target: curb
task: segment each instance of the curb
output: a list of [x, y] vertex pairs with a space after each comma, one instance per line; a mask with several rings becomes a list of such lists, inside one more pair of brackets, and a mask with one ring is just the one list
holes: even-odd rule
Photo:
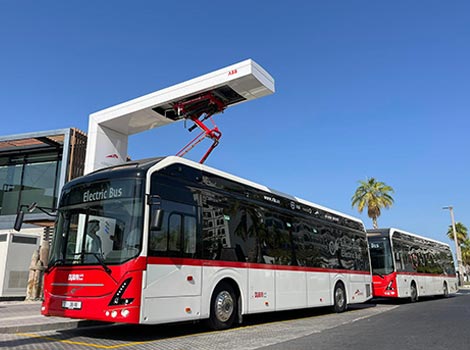
[[89, 327], [107, 325], [112, 324], [98, 321], [80, 320], [75, 320], [71, 321], [67, 320], [50, 323], [43, 323], [44, 319], [41, 319], [40, 322], [29, 324], [16, 325], [0, 327], [0, 334], [24, 333], [27, 332], [37, 332], [59, 330], [75, 329]]

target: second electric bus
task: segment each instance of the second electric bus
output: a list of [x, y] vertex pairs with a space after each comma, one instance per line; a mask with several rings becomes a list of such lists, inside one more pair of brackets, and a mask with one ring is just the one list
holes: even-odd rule
[[448, 244], [414, 234], [394, 228], [367, 230], [373, 276], [373, 297], [408, 298], [413, 302], [417, 301], [420, 296], [429, 296], [440, 295], [447, 296], [458, 291], [457, 280], [452, 253]]

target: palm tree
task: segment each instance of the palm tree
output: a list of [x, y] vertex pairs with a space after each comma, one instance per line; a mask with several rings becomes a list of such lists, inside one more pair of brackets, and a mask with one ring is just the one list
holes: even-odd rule
[[470, 264], [470, 239], [467, 239], [462, 243], [461, 248], [462, 260], [463, 264], [467, 266], [467, 268]]
[[359, 186], [356, 190], [352, 198], [352, 207], [356, 207], [361, 214], [366, 206], [368, 215], [372, 219], [374, 228], [378, 228], [377, 220], [381, 213], [381, 208], [388, 208], [392, 206], [394, 202], [394, 200], [390, 194], [395, 192], [392, 187], [387, 185], [383, 182], [378, 181], [374, 178], [367, 178], [366, 181], [359, 181]]
[[[468, 239], [468, 231], [467, 227], [460, 222], [456, 222], [455, 225], [458, 243], [460, 245]], [[452, 240], [454, 240], [453, 228], [450, 224], [447, 232], [447, 236]]]
[[[466, 272], [470, 264], [470, 240], [468, 236], [468, 231], [467, 227], [460, 222], [456, 222], [455, 225], [456, 233], [458, 244], [460, 248], [462, 262]], [[454, 240], [453, 228], [452, 225], [449, 225], [447, 235], [451, 240]]]

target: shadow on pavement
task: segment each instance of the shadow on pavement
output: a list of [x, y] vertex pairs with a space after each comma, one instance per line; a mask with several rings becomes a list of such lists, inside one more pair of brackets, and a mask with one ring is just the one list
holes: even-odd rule
[[[106, 326], [69, 330], [65, 330], [57, 332], [57, 338], [61, 340], [71, 338], [84, 337], [94, 339], [104, 339], [112, 341], [133, 342], [139, 342], [152, 341], [208, 333], [212, 332], [206, 325], [204, 321], [190, 323], [181, 323], [158, 325], [139, 325], [117, 324]], [[252, 315], [244, 315], [241, 327], [261, 325], [283, 321], [322, 316], [324, 315], [333, 314], [330, 307], [322, 307], [320, 308], [315, 308], [285, 311], [274, 312]], [[375, 303], [368, 303], [366, 304], [354, 304], [349, 307], [349, 312], [356, 310], [375, 307]]]

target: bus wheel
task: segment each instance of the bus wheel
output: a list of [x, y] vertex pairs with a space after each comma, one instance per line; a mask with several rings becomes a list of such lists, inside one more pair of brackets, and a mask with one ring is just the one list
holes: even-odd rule
[[335, 286], [334, 291], [334, 311], [338, 313], [344, 312], [347, 308], [346, 293], [345, 288], [342, 282], [338, 282]]
[[443, 287], [443, 296], [444, 298], [448, 298], [449, 297], [449, 293], [448, 286], [446, 282], [444, 282]]
[[410, 301], [413, 303], [418, 301], [418, 296], [416, 284], [413, 282], [412, 281], [410, 288]]
[[237, 315], [237, 299], [236, 294], [233, 288], [230, 284], [222, 282], [215, 289], [211, 299], [210, 314], [208, 322], [209, 327], [215, 330], [218, 330], [230, 328], [234, 322]]

